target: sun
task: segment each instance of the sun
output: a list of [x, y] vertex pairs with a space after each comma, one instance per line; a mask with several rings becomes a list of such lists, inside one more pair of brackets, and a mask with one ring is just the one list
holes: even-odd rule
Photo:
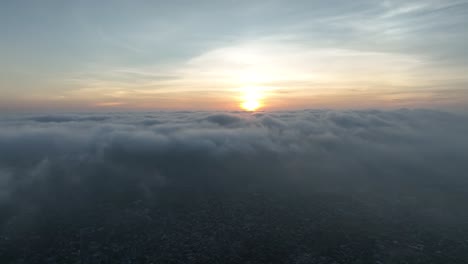
[[240, 105], [241, 108], [247, 111], [255, 111], [259, 109], [262, 105], [261, 101], [262, 97], [259, 89], [255, 87], [248, 87], [243, 89], [243, 92], [242, 101]]
[[258, 101], [254, 100], [250, 100], [252, 101], [246, 101], [241, 104], [241, 106], [244, 110], [249, 111], [254, 111], [258, 109], [261, 105]]

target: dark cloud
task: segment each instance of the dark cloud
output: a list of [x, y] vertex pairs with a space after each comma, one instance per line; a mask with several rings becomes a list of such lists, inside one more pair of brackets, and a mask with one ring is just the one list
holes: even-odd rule
[[25, 116], [11, 116], [0, 121], [0, 257], [3, 263], [118, 263], [132, 261], [136, 263], [270, 263], [432, 263], [461, 263], [467, 259], [468, 211], [464, 202], [468, 197], [468, 140], [468, 121], [466, 116], [428, 110], [403, 110], [393, 111], [343, 111], [309, 110], [291, 112], [247, 113], [175, 112]]
[[242, 118], [233, 115], [225, 114], [215, 114], [204, 118], [204, 120], [215, 123], [222, 126], [227, 126], [235, 124], [241, 122]]
[[105, 116], [101, 116], [97, 115], [89, 116], [81, 117], [83, 116], [62, 115], [47, 115], [43, 116], [35, 116], [28, 119], [38, 122], [62, 122], [83, 121], [88, 121], [86, 120], [93, 121], [103, 121], [109, 118], [110, 117]]

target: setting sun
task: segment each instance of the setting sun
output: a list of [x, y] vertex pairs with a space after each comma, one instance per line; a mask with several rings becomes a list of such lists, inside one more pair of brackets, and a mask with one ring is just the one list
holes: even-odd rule
[[257, 87], [245, 87], [243, 93], [242, 100], [240, 106], [243, 109], [247, 111], [255, 111], [262, 107], [261, 98], [262, 100], [263, 96], [261, 96], [260, 89]]
[[258, 101], [254, 100], [250, 101], [246, 101], [241, 104], [241, 106], [244, 110], [249, 111], [253, 111], [257, 110], [260, 106], [260, 103]]

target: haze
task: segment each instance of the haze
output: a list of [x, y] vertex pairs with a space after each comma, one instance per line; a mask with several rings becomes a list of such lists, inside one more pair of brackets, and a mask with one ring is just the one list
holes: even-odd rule
[[468, 0], [257, 0], [0, 0], [0, 264], [467, 264], [468, 259]]

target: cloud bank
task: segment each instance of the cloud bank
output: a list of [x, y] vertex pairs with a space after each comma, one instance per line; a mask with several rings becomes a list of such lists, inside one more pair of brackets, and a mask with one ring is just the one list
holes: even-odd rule
[[468, 197], [468, 122], [467, 117], [438, 111], [401, 109], [396, 111], [342, 111], [314, 110], [248, 113], [240, 112], [159, 112], [137, 113], [28, 115], [3, 116], [0, 122], [0, 260], [5, 263], [120, 263], [127, 261], [138, 263], [246, 263], [419, 263], [458, 263], [467, 258], [468, 212], [465, 201]]

